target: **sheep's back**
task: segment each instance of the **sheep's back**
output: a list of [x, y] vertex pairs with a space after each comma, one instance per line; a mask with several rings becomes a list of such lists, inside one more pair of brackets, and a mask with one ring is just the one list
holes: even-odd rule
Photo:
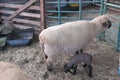
[[70, 22], [63, 24], [55, 26], [53, 26], [42, 31], [40, 35], [40, 37], [42, 37], [44, 44], [49, 45], [51, 45], [59, 48], [63, 50], [63, 52], [68, 53], [75, 51], [77, 49], [83, 48], [88, 42], [89, 41], [93, 38], [94, 34], [93, 31], [93, 27], [94, 25], [90, 23], [88, 22], [90, 21], [76, 21], [74, 22]]

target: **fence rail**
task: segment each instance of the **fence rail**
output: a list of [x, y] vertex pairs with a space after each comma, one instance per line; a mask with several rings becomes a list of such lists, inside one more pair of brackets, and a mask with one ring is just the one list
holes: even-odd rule
[[114, 46], [115, 46], [116, 51], [119, 52], [120, 50], [120, 14], [119, 16], [115, 16], [114, 14], [114, 16], [109, 14], [108, 10], [109, 6], [111, 8], [118, 9], [119, 10], [120, 9], [120, 5], [112, 3], [105, 1], [104, 4], [104, 9], [103, 7], [104, 11], [104, 14], [108, 13], [107, 14], [111, 19], [116, 20], [112, 22], [112, 28], [109, 30], [105, 32], [107, 33], [103, 35], [106, 35], [105, 40]]

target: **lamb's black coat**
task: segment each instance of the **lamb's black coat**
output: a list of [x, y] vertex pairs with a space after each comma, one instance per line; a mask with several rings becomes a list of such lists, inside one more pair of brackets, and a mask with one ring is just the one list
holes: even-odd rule
[[85, 52], [79, 53], [78, 55], [78, 52], [76, 52], [77, 54], [74, 56], [72, 58], [69, 63], [65, 64], [64, 66], [64, 70], [65, 72], [69, 72], [73, 74], [74, 76], [76, 73], [78, 64], [80, 63], [84, 63], [83, 67], [84, 67], [89, 77], [92, 77], [92, 64], [91, 66], [92, 56], [91, 55]]

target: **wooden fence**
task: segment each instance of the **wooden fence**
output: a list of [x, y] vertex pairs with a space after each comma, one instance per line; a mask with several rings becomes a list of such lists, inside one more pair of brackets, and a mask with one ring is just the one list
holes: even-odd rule
[[45, 15], [44, 10], [44, 0], [30, 0], [24, 4], [12, 4], [4, 3], [0, 3], [0, 15], [2, 19], [3, 20], [7, 20], [11, 22], [13, 22], [14, 25], [19, 28], [27, 28], [32, 27], [39, 31], [40, 31], [45, 28], [45, 24], [44, 20], [45, 22], [44, 15], [45, 17], [44, 13]]

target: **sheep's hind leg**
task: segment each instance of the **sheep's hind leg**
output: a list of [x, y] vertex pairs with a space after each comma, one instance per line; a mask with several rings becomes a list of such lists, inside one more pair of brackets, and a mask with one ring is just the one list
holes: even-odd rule
[[47, 65], [47, 69], [48, 71], [52, 71], [53, 70], [52, 67], [52, 61], [49, 60], [47, 55], [45, 55], [45, 59], [48, 61], [46, 61]]
[[89, 71], [88, 76], [91, 77], [92, 77], [92, 65], [87, 66], [89, 67]]
[[49, 71], [53, 71], [53, 63], [55, 63], [57, 59], [57, 56], [53, 54], [48, 55], [47, 53], [47, 57], [48, 56], [46, 60], [47, 66], [47, 70]]
[[87, 65], [87, 63], [85, 67], [84, 67], [86, 71], [88, 76], [91, 77], [92, 77], [92, 68], [93, 70], [92, 65]]
[[46, 63], [47, 65], [47, 69], [48, 71], [52, 71], [53, 69], [53, 62], [52, 57], [51, 59], [48, 55]]

